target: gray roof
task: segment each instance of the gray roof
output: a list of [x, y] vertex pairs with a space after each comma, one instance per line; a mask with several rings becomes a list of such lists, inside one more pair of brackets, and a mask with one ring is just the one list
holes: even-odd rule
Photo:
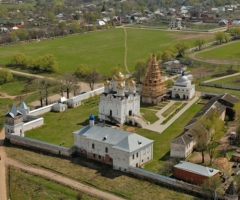
[[179, 161], [181, 162], [177, 164], [173, 167], [176, 168], [181, 169], [185, 171], [191, 172], [192, 173], [201, 175], [207, 177], [211, 177], [220, 172], [218, 171], [220, 170], [218, 170], [211, 168], [200, 165], [197, 164], [184, 161]]
[[89, 126], [83, 127], [83, 128], [79, 130], [74, 132], [74, 134], [80, 134], [85, 136], [86, 138], [101, 142], [106, 143], [113, 145], [113, 148], [125, 151], [130, 152], [134, 151], [141, 147], [154, 142], [153, 141], [146, 138], [135, 133], [133, 133], [121, 130], [114, 128], [101, 124], [98, 124], [91, 127]]
[[20, 109], [24, 110], [25, 109], [29, 109], [25, 103], [26, 102], [22, 102], [19, 108]]
[[182, 145], [186, 146], [192, 142], [193, 141], [192, 137], [191, 137], [186, 133], [174, 139], [171, 143]]
[[4, 116], [9, 116], [13, 118], [16, 118], [14, 117], [18, 116], [23, 114], [19, 111], [17, 109], [15, 105], [16, 104], [13, 104], [11, 110]]

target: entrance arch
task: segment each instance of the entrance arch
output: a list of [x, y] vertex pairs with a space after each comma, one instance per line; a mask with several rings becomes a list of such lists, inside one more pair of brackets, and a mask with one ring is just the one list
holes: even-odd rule
[[129, 116], [132, 116], [132, 110], [129, 110]]

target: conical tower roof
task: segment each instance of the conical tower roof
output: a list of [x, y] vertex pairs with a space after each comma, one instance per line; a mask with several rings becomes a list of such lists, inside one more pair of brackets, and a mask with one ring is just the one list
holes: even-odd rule
[[16, 118], [14, 117], [18, 116], [23, 114], [19, 111], [17, 109], [15, 105], [16, 104], [13, 104], [11, 110], [4, 116], [9, 116], [13, 118]]
[[27, 104], [26, 106], [25, 102], [22, 102], [19, 108], [19, 109], [24, 110], [24, 109], [28, 109]]

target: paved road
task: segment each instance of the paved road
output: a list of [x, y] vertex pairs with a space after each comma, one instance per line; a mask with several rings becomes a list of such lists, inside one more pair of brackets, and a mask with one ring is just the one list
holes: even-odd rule
[[[76, 181], [71, 179], [44, 169], [29, 165], [27, 165], [23, 163], [8, 157], [6, 159], [6, 164], [14, 167], [19, 168], [24, 170], [44, 177], [48, 179], [53, 180], [64, 185], [69, 186], [84, 193], [101, 199], [112, 200], [123, 200], [123, 198], [118, 197], [112, 194], [102, 191], [86, 185], [80, 183]], [[1, 200], [3, 200], [2, 197]]]
[[6, 156], [3, 145], [3, 141], [5, 137], [4, 129], [2, 129], [2, 131], [0, 133], [0, 154], [1, 158], [0, 163], [0, 200], [7, 200], [6, 193], [7, 195], [6, 190], [6, 175], [5, 162]]
[[160, 133], [161, 133], [167, 128], [177, 119], [192, 105], [199, 99], [199, 96], [197, 94], [192, 100], [188, 101], [187, 105], [183, 108], [166, 123], [167, 124], [161, 125], [161, 123], [166, 119], [161, 114], [173, 105], [175, 101], [172, 101], [165, 106], [165, 107], [158, 111], [156, 115], [159, 117], [159, 120], [154, 123], [149, 125], [143, 128], [150, 130]]

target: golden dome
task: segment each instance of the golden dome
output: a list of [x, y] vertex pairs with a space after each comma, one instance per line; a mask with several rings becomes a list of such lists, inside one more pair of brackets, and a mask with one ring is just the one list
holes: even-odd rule
[[125, 80], [125, 76], [120, 72], [120, 69], [117, 74], [113, 76], [114, 81], [124, 81]]
[[118, 89], [124, 89], [124, 84], [123, 83], [119, 83], [117, 86]]
[[109, 86], [110, 85], [110, 81], [106, 80], [104, 83], [104, 86]]
[[128, 86], [135, 86], [136, 84], [134, 80], [132, 79], [128, 82]]

